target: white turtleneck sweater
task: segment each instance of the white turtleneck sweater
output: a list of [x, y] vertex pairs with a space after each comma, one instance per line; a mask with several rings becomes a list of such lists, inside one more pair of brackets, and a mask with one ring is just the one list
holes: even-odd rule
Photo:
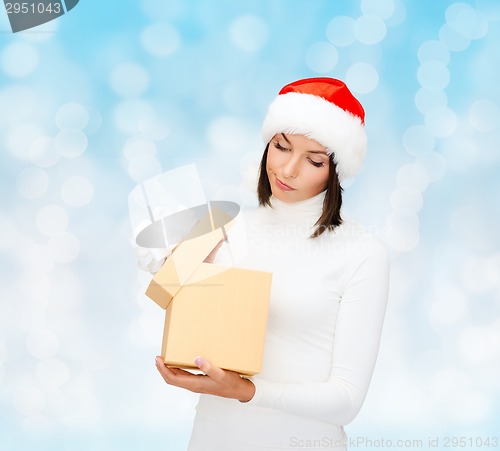
[[[309, 238], [320, 215], [325, 191], [314, 197], [297, 203], [285, 203], [271, 196], [272, 207], [262, 207], [242, 213], [229, 233], [232, 255], [238, 267], [272, 272], [273, 276], [262, 371], [251, 379], [256, 388], [255, 396], [247, 403], [211, 395], [200, 395], [189, 451], [227, 451], [321, 449], [345, 449], [345, 434], [342, 426], [350, 422], [357, 414], [364, 400], [376, 360], [387, 299], [389, 266], [387, 252], [381, 242], [362, 227], [346, 220], [332, 232], [326, 232], [314, 239]], [[229, 264], [230, 258], [223, 246], [216, 257], [215, 263]]]

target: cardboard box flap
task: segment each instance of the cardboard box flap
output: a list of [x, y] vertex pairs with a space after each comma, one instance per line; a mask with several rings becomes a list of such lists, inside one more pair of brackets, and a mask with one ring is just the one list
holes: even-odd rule
[[[180, 289], [189, 279], [194, 272], [210, 253], [224, 237], [220, 228], [211, 231], [195, 238], [184, 241], [177, 245], [172, 254], [160, 269], [155, 275], [146, 291], [146, 295], [164, 309], [166, 309], [172, 299]], [[199, 227], [206, 227], [207, 223], [211, 219], [207, 219]], [[232, 227], [233, 221], [226, 224], [226, 228]]]

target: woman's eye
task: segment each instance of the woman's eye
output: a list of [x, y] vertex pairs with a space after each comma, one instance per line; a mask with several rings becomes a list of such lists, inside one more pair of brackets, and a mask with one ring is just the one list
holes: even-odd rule
[[309, 160], [311, 163], [312, 164], [316, 167], [323, 167], [324, 165], [324, 163], [322, 162], [316, 162], [312, 160]]
[[274, 142], [274, 146], [279, 150], [283, 151], [287, 151], [290, 150], [282, 146], [277, 142]]

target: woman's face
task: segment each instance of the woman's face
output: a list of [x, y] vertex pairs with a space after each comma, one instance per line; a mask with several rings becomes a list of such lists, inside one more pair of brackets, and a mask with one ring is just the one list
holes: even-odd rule
[[274, 136], [270, 142], [266, 161], [267, 171], [272, 193], [275, 197], [284, 202], [297, 202], [313, 197], [326, 189], [329, 173], [330, 158], [326, 152], [326, 148], [321, 145], [316, 141], [301, 135], [285, 134], [281, 133]]

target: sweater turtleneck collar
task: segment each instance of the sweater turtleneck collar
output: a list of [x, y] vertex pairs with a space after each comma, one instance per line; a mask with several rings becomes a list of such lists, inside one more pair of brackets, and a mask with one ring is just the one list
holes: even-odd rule
[[322, 214], [323, 203], [326, 193], [326, 189], [315, 196], [298, 202], [285, 202], [280, 200], [273, 195], [271, 195], [270, 200], [272, 209], [278, 217], [284, 221], [291, 223], [313, 226]]

